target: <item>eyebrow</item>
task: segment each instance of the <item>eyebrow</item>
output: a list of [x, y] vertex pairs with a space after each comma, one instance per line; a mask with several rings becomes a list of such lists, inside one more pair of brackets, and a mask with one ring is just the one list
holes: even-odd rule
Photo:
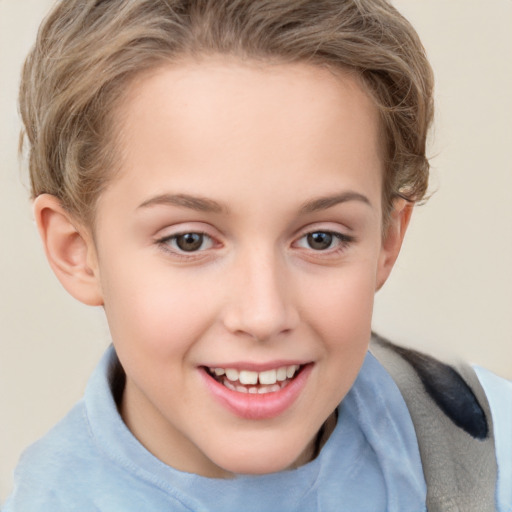
[[185, 194], [162, 194], [149, 199], [140, 204], [138, 208], [144, 208], [161, 205], [168, 205], [182, 207], [203, 212], [212, 213], [225, 213], [229, 210], [225, 206], [211, 199]]
[[300, 213], [312, 213], [330, 208], [338, 204], [353, 201], [361, 202], [373, 208], [373, 207], [369, 199], [365, 196], [359, 193], [351, 191], [347, 191], [342, 193], [318, 198], [307, 202], [302, 205], [300, 209]]
[[[182, 207], [209, 213], [228, 213], [229, 211], [226, 206], [211, 199], [187, 194], [161, 194], [145, 201], [139, 205], [138, 209], [161, 205], [168, 205]], [[373, 206], [367, 197], [357, 192], [349, 191], [329, 196], [322, 197], [308, 201], [301, 206], [299, 210], [300, 214], [306, 214], [324, 210], [332, 207], [338, 204], [353, 201], [361, 202], [371, 207]]]

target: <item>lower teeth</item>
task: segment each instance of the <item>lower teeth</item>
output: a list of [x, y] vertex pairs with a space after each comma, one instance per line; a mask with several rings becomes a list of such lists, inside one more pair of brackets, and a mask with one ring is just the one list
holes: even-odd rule
[[221, 383], [230, 390], [239, 392], [243, 393], [256, 394], [265, 394], [278, 391], [288, 382], [286, 380], [280, 384], [276, 384], [268, 386], [250, 387], [250, 388], [240, 385], [236, 385], [225, 378]]

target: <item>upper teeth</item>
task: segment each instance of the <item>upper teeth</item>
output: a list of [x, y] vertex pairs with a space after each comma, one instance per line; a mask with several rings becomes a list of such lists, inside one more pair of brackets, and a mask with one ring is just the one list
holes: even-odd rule
[[284, 381], [288, 378], [292, 378], [299, 368], [299, 365], [290, 365], [260, 372], [245, 370], [238, 370], [231, 368], [211, 368], [210, 370], [218, 376], [226, 375], [227, 379], [234, 382], [238, 381], [243, 385], [254, 385], [256, 384], [269, 385]]

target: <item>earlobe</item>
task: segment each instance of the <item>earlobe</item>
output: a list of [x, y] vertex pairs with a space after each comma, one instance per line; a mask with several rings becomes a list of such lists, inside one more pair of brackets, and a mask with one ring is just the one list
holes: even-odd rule
[[395, 202], [383, 237], [377, 272], [376, 287], [378, 291], [384, 284], [389, 276], [399, 254], [407, 228], [409, 224], [414, 204], [403, 199], [399, 199]]
[[96, 252], [92, 238], [86, 228], [78, 229], [78, 224], [64, 208], [56, 197], [48, 194], [42, 194], [35, 199], [33, 207], [35, 220], [41, 237], [49, 264], [64, 288], [74, 297], [85, 304], [97, 306], [103, 304], [97, 264]]

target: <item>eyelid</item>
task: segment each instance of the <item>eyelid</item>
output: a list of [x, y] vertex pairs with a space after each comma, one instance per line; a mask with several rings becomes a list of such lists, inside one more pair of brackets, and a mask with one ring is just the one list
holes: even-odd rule
[[[168, 226], [160, 230], [154, 237], [154, 242], [159, 248], [167, 254], [179, 259], [186, 260], [196, 260], [206, 257], [210, 250], [222, 246], [222, 242], [219, 241], [219, 237], [211, 233], [212, 229], [206, 229], [210, 226], [204, 223], [188, 223], [184, 222], [173, 226]], [[198, 234], [210, 240], [210, 243], [208, 247], [194, 251], [185, 251], [177, 247], [172, 247], [170, 242], [185, 234]]]
[[[307, 226], [300, 230], [299, 235], [295, 237], [292, 246], [316, 258], [330, 258], [338, 256], [343, 253], [348, 249], [350, 245], [356, 242], [356, 238], [353, 234], [348, 234], [338, 226], [333, 226], [329, 224], [316, 224]], [[336, 243], [334, 247], [330, 247], [323, 250], [310, 247], [304, 247], [297, 244], [313, 233], [326, 233], [330, 234], [337, 239], [338, 243]]]
[[217, 228], [206, 222], [190, 220], [190, 221], [184, 220], [186, 221], [181, 221], [162, 225], [152, 236], [154, 242], [175, 237], [189, 233], [195, 233], [207, 236], [214, 240], [218, 241], [224, 237], [223, 233]]
[[352, 234], [354, 230], [348, 226], [338, 222], [320, 221], [305, 225], [295, 231], [294, 239], [297, 240], [309, 234], [318, 232], [331, 233], [334, 235], [339, 235], [344, 238], [349, 239], [354, 239], [356, 238], [354, 234]]
[[179, 238], [186, 235], [199, 235], [205, 239], [209, 239], [210, 243], [210, 246], [204, 249], [199, 250], [195, 251], [186, 251], [179, 248], [174, 248], [175, 252], [186, 253], [195, 253], [202, 252], [212, 247], [214, 243], [214, 240], [207, 233], [195, 231], [185, 231], [185, 232], [173, 234], [160, 239], [158, 243], [166, 244], [170, 241], [175, 241]]
[[342, 233], [330, 230], [324, 230], [320, 229], [318, 230], [308, 231], [300, 236], [296, 241], [297, 242], [304, 239], [310, 235], [316, 233], [323, 233], [331, 235], [342, 243], [348, 243], [353, 241], [353, 237]]

